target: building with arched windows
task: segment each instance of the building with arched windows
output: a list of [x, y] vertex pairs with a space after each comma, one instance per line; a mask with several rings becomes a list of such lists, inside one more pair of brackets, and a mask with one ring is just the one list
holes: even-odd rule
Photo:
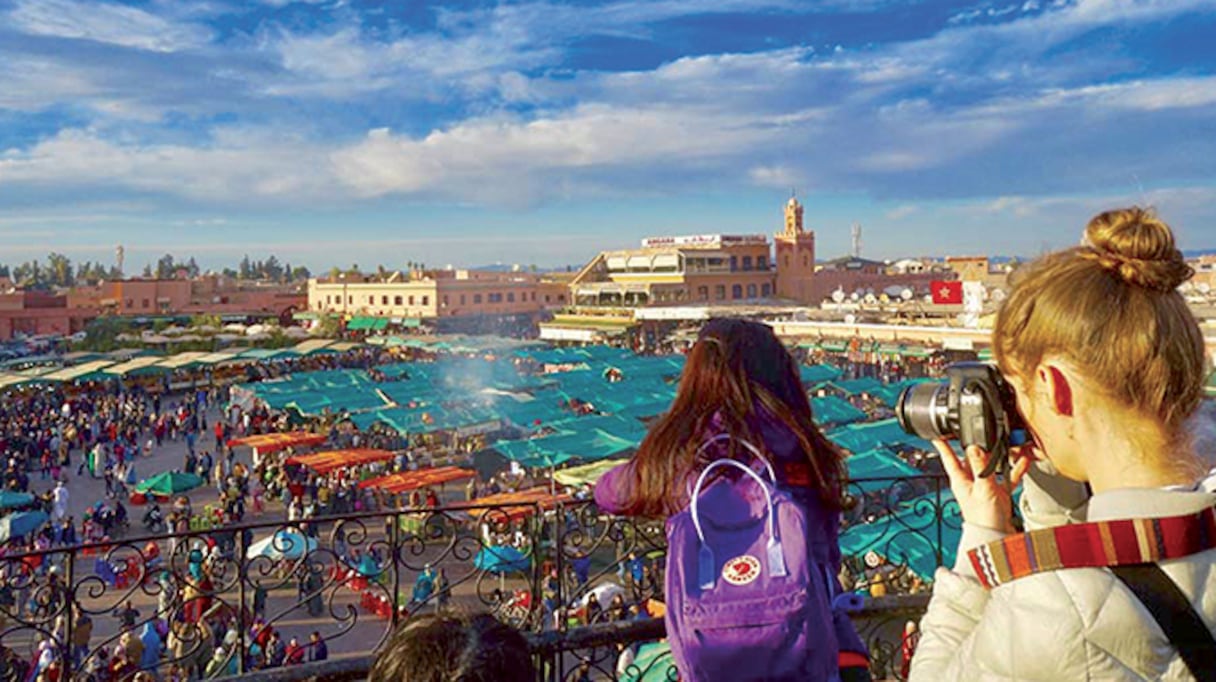
[[720, 305], [778, 299], [804, 304], [813, 302], [814, 252], [814, 234], [803, 229], [803, 207], [792, 197], [785, 207], [785, 230], [775, 236], [776, 261], [773, 257], [773, 245], [764, 234], [734, 235], [720, 234], [645, 238], [638, 249], [602, 252], [592, 259], [570, 282], [571, 300], [579, 307], [629, 308], [662, 305]]

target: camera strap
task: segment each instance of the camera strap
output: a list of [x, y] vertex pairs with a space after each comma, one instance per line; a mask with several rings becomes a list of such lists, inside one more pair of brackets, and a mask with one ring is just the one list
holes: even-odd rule
[[1015, 534], [970, 550], [968, 557], [981, 584], [988, 589], [1030, 575], [1059, 569], [1128, 566], [1181, 558], [1216, 548], [1216, 508], [1210, 507], [1196, 513], [1171, 517], [1126, 519], [1078, 523]]
[[1167, 639], [1176, 649], [1192, 675], [1199, 682], [1216, 682], [1216, 640], [1187, 597], [1170, 577], [1155, 563], [1124, 565], [1110, 567], [1113, 573], [1143, 604], [1166, 635]]

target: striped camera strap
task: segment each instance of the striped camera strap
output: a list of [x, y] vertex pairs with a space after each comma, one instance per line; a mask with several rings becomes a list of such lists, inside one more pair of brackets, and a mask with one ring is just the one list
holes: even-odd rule
[[1030, 575], [1059, 569], [1120, 566], [1151, 563], [1184, 557], [1216, 547], [1216, 508], [1207, 508], [1197, 513], [1170, 517], [1111, 520], [1073, 524], [1012, 535], [968, 551], [969, 559], [981, 583], [988, 589]]

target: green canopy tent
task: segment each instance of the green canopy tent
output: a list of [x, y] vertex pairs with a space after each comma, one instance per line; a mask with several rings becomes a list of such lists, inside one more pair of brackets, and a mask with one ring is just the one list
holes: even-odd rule
[[848, 487], [849, 492], [870, 492], [890, 488], [896, 479], [919, 476], [923, 473], [885, 450], [871, 450], [848, 457], [846, 461], [850, 481]]
[[135, 491], [146, 495], [169, 496], [189, 491], [202, 485], [203, 479], [196, 474], [179, 472], [162, 472], [143, 481], [136, 485]]
[[0, 509], [9, 509], [29, 505], [33, 503], [35, 498], [33, 494], [26, 492], [19, 492], [4, 490], [0, 492]]
[[833, 366], [824, 364], [809, 366], [800, 366], [800, 378], [803, 384], [811, 385], [838, 380], [841, 375], [841, 371]]
[[[953, 565], [961, 536], [962, 521], [958, 506], [949, 492], [943, 491], [940, 509], [933, 494], [918, 497], [900, 504], [895, 513], [879, 517], [871, 522], [851, 525], [840, 534], [839, 542], [843, 555], [860, 557], [871, 551], [884, 557], [893, 564], [906, 566], [924, 580], [931, 580], [938, 565]], [[939, 549], [942, 560], [938, 562]]]
[[837, 396], [813, 397], [811, 401], [812, 413], [819, 424], [831, 426], [845, 425], [863, 421], [867, 418], [866, 413]]
[[874, 422], [854, 424], [832, 430], [827, 433], [828, 438], [841, 447], [854, 453], [860, 453], [881, 448], [897, 450], [906, 449], [915, 449], [927, 452], [934, 451], [930, 442], [907, 433], [900, 427], [895, 418]]

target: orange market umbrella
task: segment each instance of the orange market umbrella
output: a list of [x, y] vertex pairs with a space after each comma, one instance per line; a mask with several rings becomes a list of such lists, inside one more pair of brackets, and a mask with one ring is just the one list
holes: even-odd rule
[[286, 463], [302, 465], [322, 474], [344, 467], [355, 466], [377, 462], [387, 461], [393, 458], [393, 453], [385, 450], [369, 449], [349, 449], [322, 452], [305, 455], [294, 456], [288, 459]]
[[558, 504], [572, 500], [572, 496], [567, 494], [554, 495], [548, 488], [539, 487], [512, 493], [501, 493], [471, 500], [469, 505], [477, 505], [484, 508], [469, 509], [467, 513], [476, 518], [481, 519], [488, 514], [494, 519], [499, 519], [504, 514], [510, 521], [525, 518], [539, 510], [544, 511], [555, 508]]
[[359, 488], [378, 488], [390, 493], [398, 493], [427, 487], [452, 481], [473, 478], [477, 473], [472, 470], [448, 466], [431, 469], [398, 473], [366, 480], [359, 484]]
[[299, 431], [292, 432], [252, 435], [228, 441], [229, 447], [248, 446], [263, 454], [281, 451], [291, 447], [320, 445], [328, 439], [325, 435]]

